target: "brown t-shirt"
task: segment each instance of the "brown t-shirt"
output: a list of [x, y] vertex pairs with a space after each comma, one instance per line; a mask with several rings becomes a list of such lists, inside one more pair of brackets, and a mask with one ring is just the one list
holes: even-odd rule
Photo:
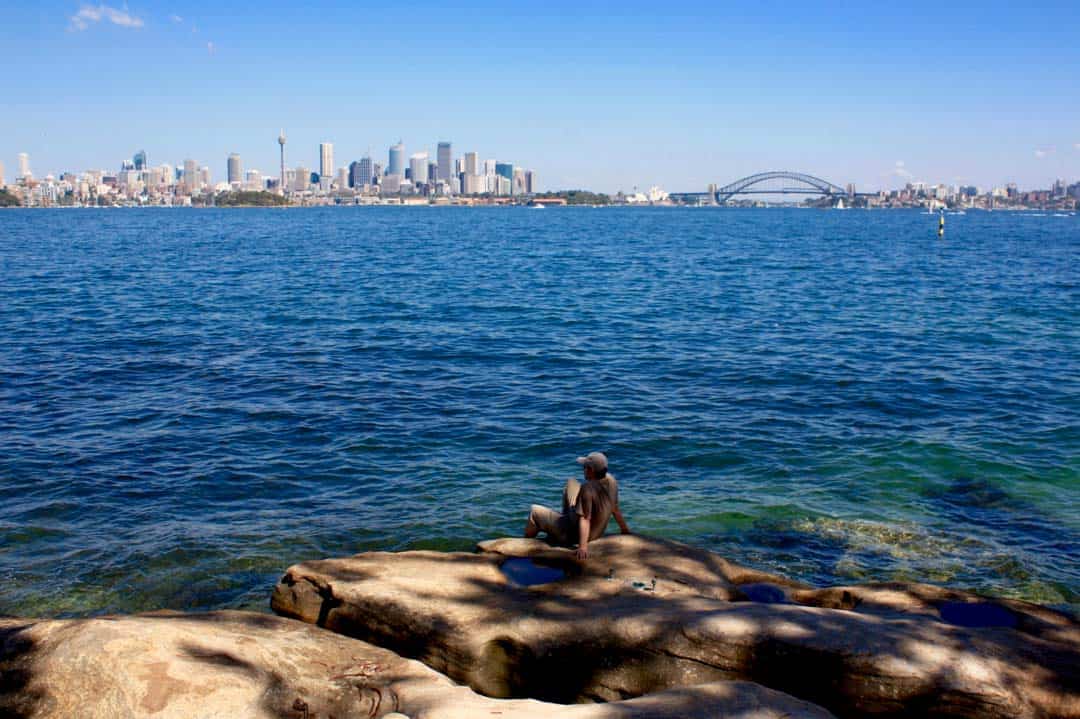
[[603, 479], [586, 481], [580, 488], [574, 508], [577, 515], [587, 517], [590, 521], [590, 542], [604, 533], [614, 510], [618, 504], [618, 489], [616, 479], [608, 473]]

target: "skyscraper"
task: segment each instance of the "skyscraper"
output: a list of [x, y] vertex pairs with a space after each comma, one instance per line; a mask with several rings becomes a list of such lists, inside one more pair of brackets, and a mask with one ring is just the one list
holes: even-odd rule
[[30, 178], [31, 174], [29, 162], [29, 157], [27, 153], [18, 153], [18, 179]]
[[428, 154], [426, 152], [413, 154], [410, 158], [410, 167], [411, 179], [414, 185], [420, 185], [428, 182]]
[[198, 184], [198, 171], [197, 164], [194, 160], [186, 159], [183, 164], [183, 179], [184, 185], [189, 193], [194, 192]]
[[320, 184], [324, 189], [328, 189], [334, 173], [333, 151], [333, 147], [332, 143], [320, 143], [320, 168], [319, 172], [320, 178]]
[[287, 190], [284, 149], [286, 141], [286, 137], [283, 129], [281, 129], [278, 140], [280, 148], [280, 171], [279, 192], [284, 195]]
[[358, 162], [358, 169], [360, 181], [358, 188], [372, 184], [374, 176], [374, 168], [371, 156], [365, 156]]
[[356, 161], [350, 163], [348, 169], [348, 187], [356, 189], [361, 189], [363, 185], [360, 168], [360, 162]]
[[514, 168], [511, 163], [496, 162], [495, 167], [495, 174], [503, 177], [512, 182]]
[[402, 142], [399, 139], [399, 143], [389, 148], [389, 158], [387, 174], [401, 176], [404, 174], [405, 148]]
[[464, 154], [464, 173], [471, 175], [475, 175], [479, 174], [479, 166], [478, 153], [474, 152], [469, 152]]
[[453, 173], [452, 154], [452, 147], [450, 142], [439, 142], [437, 148], [437, 155], [436, 159], [437, 165], [437, 179], [442, 180], [449, 181]]
[[243, 176], [241, 158], [237, 153], [233, 153], [228, 156], [227, 165], [227, 182], [231, 185], [237, 184], [238, 185], [243, 183]]
[[133, 156], [133, 165], [135, 170], [140, 171], [148, 169], [147, 155], [145, 150], [140, 150]]
[[310, 180], [310, 175], [308, 169], [302, 166], [298, 166], [295, 171], [294, 178], [294, 190], [298, 192], [307, 191]]

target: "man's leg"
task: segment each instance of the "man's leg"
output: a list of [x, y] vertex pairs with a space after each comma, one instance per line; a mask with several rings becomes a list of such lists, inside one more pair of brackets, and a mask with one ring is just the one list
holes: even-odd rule
[[530, 514], [526, 524], [524, 535], [527, 538], [535, 538], [541, 530], [550, 534], [558, 533], [558, 519], [559, 515], [551, 509], [540, 505], [531, 505]]

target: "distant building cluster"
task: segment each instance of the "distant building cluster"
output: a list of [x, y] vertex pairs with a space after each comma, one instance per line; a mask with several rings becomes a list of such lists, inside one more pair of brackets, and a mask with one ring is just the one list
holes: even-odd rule
[[1020, 190], [1015, 183], [989, 189], [985, 189], [975, 186], [947, 185], [929, 185], [921, 182], [909, 183], [902, 189], [881, 192], [867, 198], [867, 205], [873, 207], [946, 207], [960, 209], [1075, 209], [1080, 201], [1080, 182], [1069, 184], [1064, 179], [1057, 179], [1049, 189], [1035, 190]]
[[[302, 165], [286, 168], [286, 138], [283, 131], [278, 139], [281, 163], [276, 173], [266, 175], [256, 169], [245, 170], [241, 156], [234, 152], [225, 159], [225, 180], [214, 183], [210, 167], [190, 159], [176, 165], [166, 164], [151, 166], [143, 149], [121, 163], [119, 171], [93, 170], [34, 179], [26, 152], [18, 156], [17, 176], [8, 189], [28, 206], [140, 204], [144, 205], [175, 205], [212, 204], [215, 195], [225, 192], [270, 192], [285, 196], [292, 204], [408, 203], [463, 198], [527, 198], [536, 192], [534, 172], [510, 163], [490, 159], [480, 160], [478, 153], [471, 151], [455, 158], [451, 142], [439, 142], [434, 157], [423, 151], [407, 156], [402, 141], [389, 148], [386, 166], [367, 155], [344, 166], [335, 164], [333, 143], [319, 144], [319, 164], [315, 170]], [[3, 167], [0, 163], [0, 187], [5, 187]]]

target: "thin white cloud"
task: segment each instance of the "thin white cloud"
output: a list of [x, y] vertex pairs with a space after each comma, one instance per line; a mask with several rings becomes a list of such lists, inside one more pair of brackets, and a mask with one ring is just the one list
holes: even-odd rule
[[101, 4], [96, 6], [88, 5], [83, 5], [78, 12], [70, 18], [71, 26], [74, 30], [81, 31], [88, 29], [90, 25], [104, 21], [122, 27], [136, 29], [142, 28], [145, 24], [142, 19], [132, 15], [126, 9], [119, 9]]
[[213, 55], [215, 54], [216, 50], [215, 46], [213, 42], [207, 42], [207, 48], [208, 54], [212, 56]]
[[172, 14], [168, 17], [172, 22], [178, 24], [183, 23], [183, 17], [176, 14]]
[[909, 179], [913, 179], [913, 174], [907, 170], [904, 161], [897, 160], [894, 167], [891, 171], [890, 174], [894, 176]]
[[1053, 147], [1049, 147], [1047, 148], [1042, 148], [1034, 150], [1034, 156], [1038, 159], [1042, 159], [1053, 153], [1056, 149]]

